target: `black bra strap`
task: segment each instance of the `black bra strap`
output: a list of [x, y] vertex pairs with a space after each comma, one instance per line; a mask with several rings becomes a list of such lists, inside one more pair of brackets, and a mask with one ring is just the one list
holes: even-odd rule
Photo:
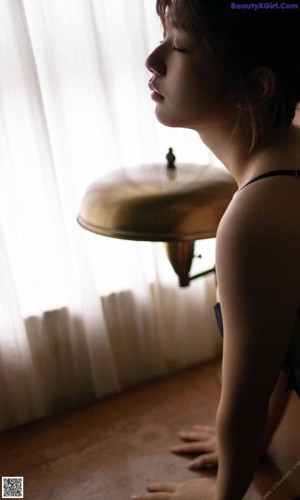
[[299, 177], [300, 180], [300, 170], [274, 170], [276, 171], [271, 171], [258, 176], [251, 180], [239, 189], [239, 191], [243, 189], [247, 186], [257, 181], [268, 177], [284, 175], [298, 177]]

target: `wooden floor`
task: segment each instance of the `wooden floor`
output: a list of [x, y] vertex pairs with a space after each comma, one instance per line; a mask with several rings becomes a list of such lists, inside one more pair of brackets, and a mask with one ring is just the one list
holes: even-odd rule
[[[2, 476], [24, 476], [25, 500], [128, 500], [132, 494], [144, 491], [147, 482], [161, 479], [179, 481], [197, 477], [198, 473], [187, 470], [189, 457], [178, 457], [169, 452], [170, 446], [176, 443], [178, 430], [189, 428], [193, 423], [213, 424], [221, 387], [217, 378], [217, 364], [212, 362], [158, 382], [152, 383], [86, 407], [5, 433], [0, 436], [0, 470]], [[254, 500], [265, 498], [271, 500], [290, 500], [300, 498], [300, 401], [294, 397], [271, 445], [270, 456], [262, 461], [251, 488], [244, 498]]]

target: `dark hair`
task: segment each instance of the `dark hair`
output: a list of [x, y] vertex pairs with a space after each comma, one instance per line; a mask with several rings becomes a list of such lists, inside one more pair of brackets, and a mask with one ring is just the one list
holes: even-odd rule
[[[222, 54], [226, 65], [233, 76], [232, 80], [237, 92], [240, 110], [237, 124], [237, 128], [241, 127], [250, 120], [252, 135], [251, 151], [268, 141], [269, 132], [276, 127], [284, 131], [291, 123], [295, 115], [296, 106], [300, 99], [300, 7], [280, 10], [273, 7], [271, 2], [263, 9], [232, 9], [230, 1], [222, 0], [157, 0], [156, 9], [164, 24], [167, 11], [178, 28], [188, 33], [198, 42], [202, 41], [213, 50]], [[273, 96], [263, 105], [256, 107], [249, 84], [249, 75], [251, 71], [260, 67], [270, 68], [276, 77], [276, 87]]]

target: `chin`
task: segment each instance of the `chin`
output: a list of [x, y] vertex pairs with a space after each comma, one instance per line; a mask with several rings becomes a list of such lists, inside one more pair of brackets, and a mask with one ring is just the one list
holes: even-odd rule
[[182, 119], [183, 118], [167, 115], [166, 113], [162, 113], [159, 109], [156, 108], [155, 112], [157, 120], [163, 125], [168, 127], [175, 128], [192, 128], [191, 126], [187, 124], [187, 122]]

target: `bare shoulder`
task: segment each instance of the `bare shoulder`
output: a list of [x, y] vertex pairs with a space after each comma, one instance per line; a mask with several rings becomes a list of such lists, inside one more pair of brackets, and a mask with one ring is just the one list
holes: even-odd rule
[[[217, 236], [217, 250], [233, 252], [235, 260], [241, 252], [245, 257], [250, 251], [252, 255], [256, 253], [263, 258], [276, 259], [280, 260], [282, 265], [291, 263], [291, 259], [300, 260], [300, 181], [290, 178], [283, 178], [276, 177], [249, 186], [235, 195], [220, 224]], [[221, 257], [220, 252], [217, 252], [217, 256]]]
[[226, 311], [232, 311], [236, 315], [237, 306], [242, 311], [251, 310], [251, 316], [255, 317], [257, 310], [261, 317], [275, 328], [281, 327], [286, 320], [294, 321], [300, 302], [300, 182], [290, 179], [281, 180], [274, 178], [266, 182], [260, 182], [244, 189], [235, 196], [221, 222], [217, 237], [216, 260], [217, 277], [222, 305], [226, 316]]

